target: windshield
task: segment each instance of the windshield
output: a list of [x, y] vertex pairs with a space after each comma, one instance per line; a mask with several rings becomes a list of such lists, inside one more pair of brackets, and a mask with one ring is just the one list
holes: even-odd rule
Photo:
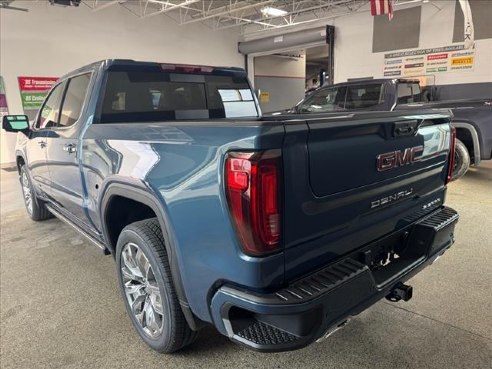
[[250, 86], [244, 73], [220, 73], [222, 75], [206, 74], [177, 73], [157, 70], [153, 67], [151, 71], [144, 70], [110, 71], [108, 73], [99, 121], [101, 123], [145, 122], [165, 120], [178, 120], [240, 118], [244, 117], [255, 118], [259, 116]]

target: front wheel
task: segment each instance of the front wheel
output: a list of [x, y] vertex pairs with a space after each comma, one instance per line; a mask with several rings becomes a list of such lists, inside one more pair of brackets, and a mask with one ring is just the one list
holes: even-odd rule
[[123, 229], [118, 239], [116, 250], [116, 255], [118, 278], [125, 305], [133, 324], [143, 341], [156, 351], [167, 353], [174, 352], [192, 343], [197, 336], [197, 332], [191, 330], [186, 321], [180, 306], [174, 287], [162, 232], [157, 218], [153, 218], [133, 223]]
[[470, 166], [470, 156], [468, 150], [461, 140], [456, 139], [455, 158], [452, 179], [455, 180], [463, 176], [468, 170]]
[[42, 201], [38, 199], [32, 186], [32, 183], [28, 172], [24, 164], [20, 169], [20, 178], [22, 189], [23, 196], [26, 209], [29, 216], [32, 220], [37, 221], [45, 220], [53, 217]]

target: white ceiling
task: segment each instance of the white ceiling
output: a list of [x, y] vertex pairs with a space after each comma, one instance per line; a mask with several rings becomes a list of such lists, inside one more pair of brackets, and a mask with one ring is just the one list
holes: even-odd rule
[[[307, 20], [317, 20], [336, 15], [346, 14], [357, 10], [367, 4], [369, 0], [82, 0], [83, 4], [97, 11], [116, 5], [123, 6], [137, 16], [144, 18], [149, 16], [164, 15], [171, 18], [180, 25], [200, 22], [216, 30], [221, 30], [231, 28], [239, 28], [242, 34], [288, 27], [303, 23]], [[285, 11], [283, 16], [271, 16], [261, 11], [267, 6]]]
[[[221, 30], [231, 28], [238, 28], [243, 35], [301, 25], [325, 19], [338, 17], [362, 10], [368, 10], [368, 0], [81, 0], [80, 6], [86, 6], [97, 12], [113, 6], [121, 6], [140, 18], [145, 18], [155, 16], [165, 16], [172, 19], [178, 24], [183, 25], [200, 22], [215, 30]], [[269, 7], [282, 10], [284, 14], [277, 16], [272, 16], [261, 12], [265, 7]], [[394, 7], [411, 3], [419, 3], [423, 0], [393, 0]], [[15, 6], [16, 0], [0, 0], [0, 4]], [[50, 1], [48, 0], [35, 0], [39, 1]]]

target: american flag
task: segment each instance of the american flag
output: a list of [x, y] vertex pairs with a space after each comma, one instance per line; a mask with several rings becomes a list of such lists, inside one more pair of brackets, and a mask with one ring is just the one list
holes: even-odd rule
[[388, 14], [388, 17], [390, 21], [393, 17], [393, 15], [392, 0], [370, 0], [371, 6], [371, 15], [375, 16], [378, 15]]

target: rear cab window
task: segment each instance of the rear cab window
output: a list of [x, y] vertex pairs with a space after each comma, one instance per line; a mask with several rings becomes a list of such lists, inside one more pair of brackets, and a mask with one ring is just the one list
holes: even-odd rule
[[259, 118], [259, 112], [246, 75], [244, 71], [198, 67], [191, 67], [183, 69], [157, 65], [145, 66], [133, 66], [117, 65], [107, 71], [107, 76], [100, 108], [99, 123], [149, 122], [154, 121], [235, 118]]

